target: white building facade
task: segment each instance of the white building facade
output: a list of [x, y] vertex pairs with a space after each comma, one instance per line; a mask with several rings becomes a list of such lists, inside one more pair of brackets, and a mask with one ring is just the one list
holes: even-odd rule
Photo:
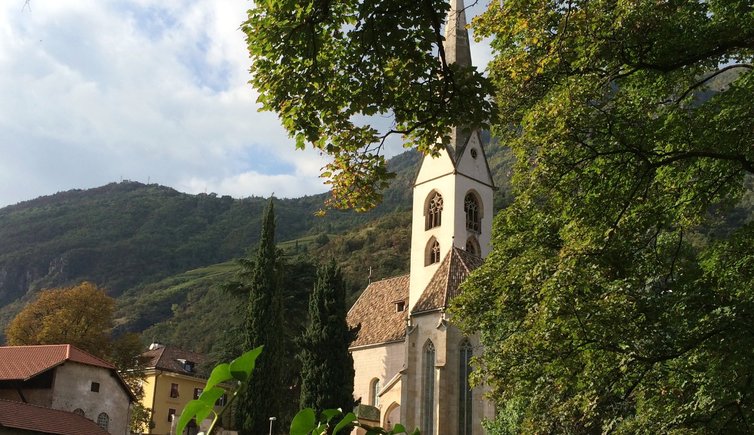
[[[482, 388], [470, 389], [468, 381], [470, 356], [480, 354], [479, 339], [474, 336], [466, 336], [454, 326], [445, 309], [459, 290], [459, 286], [472, 270], [480, 265], [490, 249], [494, 185], [478, 130], [464, 134], [459, 127], [453, 133], [453, 140], [437, 157], [425, 156], [414, 183], [410, 274], [375, 282], [368, 286], [348, 314], [349, 325], [361, 327], [351, 348], [355, 367], [354, 396], [361, 404], [378, 408], [363, 421], [390, 428], [397, 422], [410, 429], [419, 427], [423, 435], [483, 434], [482, 419], [494, 417], [494, 407], [483, 398]], [[446, 28], [446, 61], [470, 66], [470, 52], [463, 0], [451, 0], [450, 16]]]

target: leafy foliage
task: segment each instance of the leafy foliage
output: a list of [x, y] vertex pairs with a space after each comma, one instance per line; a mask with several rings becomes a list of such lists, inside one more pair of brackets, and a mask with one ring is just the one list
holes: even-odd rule
[[754, 16], [750, 2], [695, 1], [683, 2], [614, 2], [592, 1], [555, 2], [512, 0], [493, 4], [475, 24], [482, 35], [494, 36], [495, 59], [489, 67], [501, 115], [495, 133], [516, 152], [515, 201], [495, 219], [493, 250], [482, 269], [472, 276], [454, 310], [467, 329], [480, 332], [485, 349], [476, 378], [490, 385], [500, 416], [490, 428], [497, 433], [747, 433], [754, 413], [754, 400], [749, 393], [754, 373], [751, 320], [754, 316], [751, 268], [754, 228], [743, 216], [730, 220], [731, 207], [745, 198], [747, 179], [754, 171], [754, 73], [752, 69]]
[[59, 289], [52, 289], [41, 292], [36, 300], [28, 305], [10, 322], [5, 332], [9, 345], [59, 344], [70, 344], [97, 356], [106, 357], [110, 350], [110, 335], [115, 301], [105, 294], [104, 290], [89, 282], [84, 282], [75, 286]]
[[329, 408], [352, 409], [354, 405], [353, 396], [353, 384], [354, 374], [353, 359], [348, 349], [355, 336], [346, 322], [346, 287], [341, 273], [335, 262], [331, 262], [317, 269], [317, 279], [314, 289], [309, 298], [309, 323], [299, 343], [298, 357], [302, 363], [301, 374], [302, 379], [300, 401], [300, 408], [312, 408], [320, 412]]
[[[382, 198], [381, 190], [387, 187], [390, 176], [381, 148], [389, 134], [399, 133], [426, 155], [437, 153], [450, 139], [450, 128], [459, 124], [458, 113], [465, 113], [463, 121], [466, 127], [479, 127], [485, 123], [493, 106], [485, 97], [491, 92], [488, 82], [477, 69], [447, 63], [445, 56], [441, 27], [447, 15], [448, 5], [445, 0], [426, 0], [408, 3], [400, 0], [298, 1], [271, 0], [255, 3], [244, 26], [252, 61], [252, 85], [261, 93], [258, 100], [264, 109], [276, 112], [299, 149], [309, 144], [331, 155], [333, 159], [322, 174], [332, 186], [331, 206], [364, 210], [374, 207]], [[384, 132], [369, 123], [369, 117], [377, 115], [391, 118], [392, 125]]]

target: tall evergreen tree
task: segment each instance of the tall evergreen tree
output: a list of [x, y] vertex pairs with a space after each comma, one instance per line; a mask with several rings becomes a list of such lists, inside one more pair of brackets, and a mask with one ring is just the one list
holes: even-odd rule
[[240, 284], [249, 296], [244, 319], [244, 349], [251, 349], [260, 345], [264, 346], [263, 352], [256, 362], [255, 372], [240, 399], [236, 413], [237, 425], [242, 434], [254, 434], [267, 433], [269, 428], [269, 417], [279, 417], [282, 408], [280, 399], [284, 389], [282, 378], [283, 354], [282, 339], [282, 301], [280, 283], [279, 263], [274, 238], [275, 229], [273, 204], [271, 199], [265, 211], [259, 245], [255, 257], [242, 260], [242, 270], [239, 276]]
[[302, 366], [302, 380], [300, 400], [300, 406], [314, 408], [317, 412], [331, 408], [340, 408], [346, 412], [351, 410], [354, 403], [352, 394], [354, 374], [353, 360], [348, 348], [353, 338], [353, 333], [349, 328], [346, 321], [346, 287], [340, 270], [332, 260], [329, 264], [320, 267], [317, 272], [317, 280], [309, 301], [309, 323], [302, 337], [299, 356]]

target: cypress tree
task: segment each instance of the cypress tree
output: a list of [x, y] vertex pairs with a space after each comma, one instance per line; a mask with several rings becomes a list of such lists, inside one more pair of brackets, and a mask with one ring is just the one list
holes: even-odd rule
[[353, 360], [348, 348], [354, 335], [346, 323], [346, 292], [342, 272], [332, 260], [328, 265], [320, 266], [317, 272], [317, 280], [309, 301], [309, 323], [302, 337], [299, 356], [302, 366], [302, 378], [300, 404], [302, 408], [311, 407], [319, 413], [324, 409], [340, 408], [345, 412], [351, 411], [354, 404], [352, 393], [354, 375]]
[[264, 215], [259, 245], [255, 257], [242, 260], [242, 270], [239, 276], [242, 286], [249, 296], [244, 319], [244, 348], [248, 350], [260, 345], [264, 346], [263, 352], [257, 360], [254, 372], [246, 388], [241, 394], [236, 413], [237, 426], [242, 434], [259, 434], [268, 432], [270, 417], [280, 417], [283, 391], [282, 370], [283, 365], [282, 304], [279, 267], [274, 237], [275, 228], [273, 203], [271, 198]]

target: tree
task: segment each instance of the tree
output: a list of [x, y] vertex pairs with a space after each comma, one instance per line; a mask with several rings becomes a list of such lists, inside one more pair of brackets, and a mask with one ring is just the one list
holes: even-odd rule
[[298, 357], [302, 364], [301, 375], [302, 379], [300, 401], [300, 408], [313, 408], [319, 415], [324, 409], [338, 408], [345, 410], [352, 410], [354, 403], [352, 396], [354, 376], [353, 359], [348, 349], [354, 337], [346, 321], [346, 287], [339, 267], [332, 261], [328, 264], [320, 267], [317, 272], [317, 281], [309, 299], [309, 323], [300, 341]]
[[282, 378], [282, 367], [284, 366], [282, 342], [283, 338], [282, 305], [279, 263], [274, 239], [275, 223], [273, 203], [271, 198], [264, 213], [260, 242], [254, 257], [241, 260], [242, 268], [238, 275], [239, 281], [231, 285], [248, 294], [248, 298], [244, 320], [244, 348], [249, 350], [264, 345], [264, 351], [256, 363], [256, 371], [265, 375], [252, 377], [239, 400], [236, 412], [236, 422], [242, 433], [251, 434], [263, 433], [269, 430], [269, 417], [279, 417], [283, 411], [281, 400], [285, 387]]
[[[352, 0], [335, 2], [308, 0], [297, 2], [268, 1], [256, 2], [244, 27], [252, 60], [252, 83], [260, 93], [259, 100], [265, 110], [275, 111], [299, 148], [309, 144], [335, 157], [322, 174], [332, 186], [331, 206], [369, 209], [378, 203], [390, 177], [382, 151], [385, 139], [392, 134], [401, 134], [427, 154], [439, 152], [438, 136], [449, 144], [451, 126], [458, 125], [457, 113], [464, 113], [464, 125], [474, 127], [486, 124], [493, 106], [486, 98], [491, 91], [488, 82], [477, 69], [446, 63], [441, 27], [449, 9], [446, 0], [424, 0], [413, 2], [398, 0]], [[376, 115], [392, 119], [391, 127], [382, 130], [363, 120]]]
[[489, 383], [501, 414], [494, 428], [501, 433], [749, 433], [754, 410], [751, 387], [754, 376], [754, 248], [754, 225], [735, 225], [727, 219], [732, 207], [740, 200], [754, 171], [754, 76], [753, 70], [754, 22], [751, 2], [690, 1], [680, 2], [537, 2], [513, 0], [494, 4], [476, 24], [482, 35], [494, 36], [495, 59], [489, 68], [501, 114], [496, 133], [517, 152], [516, 201], [496, 218], [492, 254], [465, 287], [454, 312], [468, 330], [480, 332], [485, 349], [477, 379]]
[[114, 299], [107, 295], [104, 290], [89, 282], [83, 282], [74, 286], [63, 288], [46, 290], [40, 293], [37, 299], [30, 303], [10, 322], [5, 332], [8, 345], [59, 344], [71, 344], [94, 355], [105, 358], [109, 355], [111, 348], [110, 335], [113, 325]]
[[[518, 433], [748, 433], [754, 406], [750, 392], [754, 374], [754, 224], [736, 224], [728, 219], [754, 172], [754, 18], [751, 1], [552, 1], [508, 0], [490, 3], [488, 11], [474, 22], [478, 37], [492, 36], [495, 56], [488, 69], [498, 114], [491, 121], [496, 135], [516, 152], [517, 162], [513, 179], [516, 199], [495, 221], [492, 254], [467, 284], [455, 307], [455, 317], [469, 332], [478, 331], [485, 347], [475, 379], [490, 384], [500, 417], [492, 426], [495, 431]], [[332, 5], [328, 2], [287, 3], [272, 1], [252, 11], [246, 27], [254, 63], [253, 81], [266, 108], [279, 112], [288, 130], [338, 156], [357, 151], [327, 142], [342, 122], [337, 110], [350, 117], [359, 104], [375, 112], [395, 110], [402, 124], [430, 118], [440, 122], [408, 132], [427, 139], [454, 124], [473, 125], [489, 111], [472, 112], [469, 123], [434, 111], [435, 101], [415, 89], [433, 81], [422, 73], [430, 69], [433, 25], [426, 20], [447, 10], [438, 2], [423, 1], [391, 11], [392, 2], [375, 0]], [[341, 170], [365, 181], [376, 175], [342, 163]], [[483, 102], [483, 92], [467, 92], [468, 107]], [[342, 101], [350, 85], [355, 105]], [[388, 35], [375, 44], [369, 34]], [[437, 149], [415, 140], [423, 151]], [[432, 74], [446, 84], [448, 77], [436, 72]], [[403, 78], [389, 82], [398, 70]]]
[[[90, 282], [83, 282], [75, 286], [46, 290], [19, 312], [9, 324], [5, 332], [8, 345], [70, 344], [112, 363], [116, 368], [128, 386], [139, 400], [143, 397], [142, 381], [146, 362], [139, 357], [142, 351], [142, 346], [137, 334], [126, 334], [112, 339], [113, 318], [115, 303], [114, 299], [106, 294], [105, 290]], [[132, 406], [130, 417], [130, 427], [135, 433], [148, 429], [150, 410], [137, 401]]]

